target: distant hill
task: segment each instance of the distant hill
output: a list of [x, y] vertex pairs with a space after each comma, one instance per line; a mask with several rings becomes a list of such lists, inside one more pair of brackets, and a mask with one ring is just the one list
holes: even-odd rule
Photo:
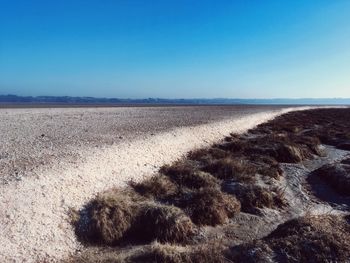
[[314, 99], [309, 98], [295, 99], [286, 99], [282, 98], [278, 99], [227, 99], [223, 98], [207, 99], [164, 99], [158, 98], [136, 99], [105, 98], [83, 97], [57, 96], [39, 96], [35, 97], [29, 96], [5, 95], [0, 95], [0, 104], [31, 104], [78, 105], [92, 105], [96, 104], [101, 105], [101, 104], [110, 105], [137, 104], [148, 104], [152, 105], [157, 104], [188, 105], [186, 104], [195, 105], [213, 105], [220, 104], [224, 105], [251, 104], [264, 104], [268, 105], [273, 104], [304, 105], [317, 105], [321, 104], [326, 105], [350, 105], [350, 98], [336, 98]]

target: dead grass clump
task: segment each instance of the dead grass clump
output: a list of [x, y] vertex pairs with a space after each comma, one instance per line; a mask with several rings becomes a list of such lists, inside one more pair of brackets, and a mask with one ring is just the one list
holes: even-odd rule
[[[261, 263], [274, 262], [271, 258], [274, 258], [273, 250], [264, 242], [260, 240], [255, 240], [255, 241], [237, 246], [233, 247], [229, 253], [228, 252], [228, 257], [231, 261], [229, 262], [246, 263]], [[281, 261], [276, 261], [276, 262], [280, 262]]]
[[181, 160], [176, 162], [171, 165], [164, 165], [164, 166], [160, 168], [160, 173], [170, 176], [185, 175], [194, 173], [196, 169], [195, 168], [193, 164], [184, 160]]
[[249, 144], [249, 139], [241, 138], [240, 138], [236, 137], [238, 138], [233, 138], [229, 141], [227, 141], [219, 145], [217, 145], [217, 147], [225, 151], [227, 151], [235, 154], [240, 152], [244, 150]]
[[224, 187], [225, 191], [229, 192], [230, 194], [234, 194], [241, 203], [241, 210], [244, 212], [251, 213], [255, 214], [259, 212], [257, 209], [266, 207], [269, 208], [278, 208], [283, 207], [286, 203], [283, 192], [276, 189], [271, 190], [255, 185], [251, 185], [253, 184], [248, 185], [233, 183], [229, 183]]
[[219, 148], [219, 146], [214, 146], [210, 148], [205, 148], [199, 149], [192, 151], [188, 154], [188, 158], [191, 160], [200, 161], [205, 161], [213, 159], [218, 159], [227, 157], [229, 154], [229, 153]]
[[319, 147], [321, 143], [319, 138], [317, 137], [307, 136], [299, 135], [301, 136], [296, 136], [292, 137], [292, 139], [294, 142], [294, 143], [306, 145], [311, 152], [311, 153], [321, 156], [323, 153], [320, 149]]
[[338, 149], [350, 151], [350, 142], [342, 142], [336, 145], [336, 146]]
[[205, 187], [217, 187], [219, 184], [219, 180], [210, 174], [205, 172], [200, 171], [196, 171], [198, 172], [183, 175], [179, 174], [171, 176], [171, 179], [177, 183], [178, 185], [187, 187], [191, 189], [197, 189]]
[[155, 243], [150, 248], [130, 257], [126, 262], [138, 262], [161, 263], [159, 262], [166, 263], [182, 263], [191, 262], [190, 257], [188, 253], [184, 247], [180, 247], [167, 244], [163, 244]]
[[282, 224], [268, 236], [261, 240], [258, 240], [248, 244], [237, 246], [232, 249], [231, 257], [234, 261], [241, 262], [256, 262], [244, 259], [254, 259], [258, 253], [259, 262], [267, 262], [273, 258], [279, 262], [348, 262], [350, 255], [350, 226], [345, 217], [333, 215], [319, 215], [317, 216], [310, 216], [294, 219]]
[[138, 220], [138, 224], [137, 231], [134, 235], [139, 239], [146, 241], [158, 240], [160, 242], [176, 243], [187, 242], [195, 233], [195, 227], [191, 220], [180, 208], [173, 206], [160, 205], [152, 203], [143, 206], [141, 210], [142, 210], [141, 215]]
[[328, 164], [330, 165], [325, 165], [313, 172], [315, 174], [321, 178], [325, 181], [336, 191], [340, 194], [345, 195], [350, 195], [350, 166], [346, 164]]
[[228, 219], [232, 217], [240, 211], [240, 203], [234, 196], [226, 194], [215, 188], [201, 188], [201, 189], [191, 194], [190, 198], [184, 201], [182, 205], [187, 213], [189, 214], [193, 222], [198, 225], [209, 225], [213, 226], [225, 223]]
[[137, 203], [139, 200], [133, 192], [123, 191], [113, 191], [105, 193], [99, 195], [86, 206], [80, 213], [80, 217], [76, 225], [76, 232], [79, 238], [85, 241], [93, 243], [112, 245], [115, 245], [123, 239], [128, 234], [136, 220], [139, 210]]
[[235, 180], [239, 182], [255, 182], [255, 174], [256, 170], [254, 166], [248, 163], [247, 161], [240, 159], [225, 158], [223, 159], [215, 160], [203, 168], [205, 171], [210, 173], [219, 179], [225, 180], [230, 179]]
[[341, 161], [342, 164], [346, 164], [350, 165], [350, 158], [348, 158]]
[[264, 164], [270, 166], [277, 166], [279, 164], [276, 159], [272, 157], [267, 155], [263, 155], [255, 154], [254, 153], [249, 155], [249, 160], [257, 164]]
[[229, 262], [224, 256], [224, 250], [221, 246], [215, 245], [204, 245], [187, 247], [183, 247], [166, 244], [155, 243], [148, 249], [143, 251], [135, 256], [131, 256], [127, 262], [151, 262], [174, 263], [200, 263], [204, 262], [211, 263], [222, 263]]
[[258, 173], [264, 176], [278, 180], [281, 176], [283, 173], [282, 169], [278, 166], [280, 165], [273, 166], [261, 165], [258, 168]]
[[297, 163], [303, 160], [304, 159], [303, 152], [300, 148], [295, 145], [281, 144], [280, 143], [277, 149], [277, 153], [276, 160], [280, 162], [287, 163]]
[[271, 193], [267, 190], [261, 187], [257, 186], [250, 185], [240, 189], [237, 193], [237, 197], [240, 201], [242, 206], [242, 211], [246, 212], [250, 212], [255, 211], [256, 208], [263, 208], [265, 207], [272, 208], [274, 203], [273, 197]]
[[220, 246], [220, 244], [214, 244], [216, 243], [212, 244], [204, 245], [194, 248], [190, 254], [191, 263], [200, 263], [204, 262], [211, 263], [227, 263], [229, 262], [225, 256], [225, 251], [224, 247]]
[[275, 187], [272, 191], [273, 195], [274, 207], [283, 208], [287, 206], [288, 204], [287, 200], [285, 196], [285, 189], [279, 188], [280, 187]]
[[350, 235], [349, 237], [350, 225], [342, 216], [328, 215], [323, 215], [321, 216], [312, 216], [291, 220], [281, 225], [265, 239], [268, 244], [272, 248], [282, 261], [293, 258], [299, 262], [344, 262], [350, 258]]
[[306, 145], [294, 143], [290, 137], [283, 135], [277, 134], [273, 134], [254, 139], [251, 141], [251, 146], [246, 149], [245, 152], [248, 156], [253, 155], [260, 155], [267, 156], [274, 159], [279, 162], [286, 163], [297, 163], [305, 159], [311, 158], [312, 154], [310, 150]]
[[178, 189], [177, 185], [172, 182], [169, 177], [162, 175], [157, 175], [138, 183], [131, 182], [130, 185], [133, 189], [143, 196], [150, 198], [148, 197], [150, 197], [158, 199], [163, 199], [167, 197], [175, 194], [178, 190]]

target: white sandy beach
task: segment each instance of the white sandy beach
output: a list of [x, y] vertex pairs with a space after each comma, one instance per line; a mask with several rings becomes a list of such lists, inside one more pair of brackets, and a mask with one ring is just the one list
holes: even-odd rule
[[[232, 132], [239, 133], [286, 112], [299, 109], [305, 109], [309, 107], [298, 107], [300, 108], [269, 109], [233, 116], [228, 115], [216, 121], [214, 115], [210, 121], [199, 121], [193, 125], [184, 125], [142, 134], [132, 138], [127, 137], [132, 133], [127, 131], [122, 135], [114, 134], [123, 139], [116, 144], [112, 141], [116, 138], [100, 135], [95, 138], [97, 142], [105, 140], [104, 144], [86, 147], [85, 142], [79, 142], [84, 145], [80, 147], [75, 146], [65, 148], [64, 155], [71, 154], [69, 158], [58, 156], [49, 160], [46, 166], [36, 164], [28, 170], [28, 175], [22, 174], [18, 177], [6, 179], [0, 186], [0, 262], [35, 262], [39, 261], [54, 262], [64, 258], [78, 250], [82, 246], [76, 239], [72, 228], [68, 221], [67, 211], [72, 207], [79, 208], [97, 193], [110, 188], [124, 186], [128, 180], [139, 180], [154, 173], [161, 165], [174, 161], [190, 150], [199, 147], [211, 144]], [[30, 110], [27, 117], [32, 118], [42, 110]], [[72, 129], [73, 142], [79, 139], [78, 133]], [[3, 130], [11, 131], [11, 123], [7, 123], [8, 127], [2, 126]], [[49, 154], [51, 149], [41, 149]], [[71, 125], [63, 122], [59, 125]], [[55, 150], [54, 145], [52, 150], [54, 155]]]

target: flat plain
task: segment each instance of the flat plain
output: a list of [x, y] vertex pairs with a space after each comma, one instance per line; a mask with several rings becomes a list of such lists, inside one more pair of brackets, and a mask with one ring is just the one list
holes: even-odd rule
[[98, 193], [114, 187], [123, 187], [131, 180], [138, 181], [151, 176], [163, 165], [179, 159], [190, 150], [212, 144], [233, 132], [242, 132], [286, 112], [297, 109], [292, 107], [272, 106], [188, 106], [182, 107], [70, 108], [34, 108], [8, 109], [4, 108], [0, 110], [0, 131], [2, 135], [0, 147], [0, 218], [1, 230], [0, 259], [4, 262], [22, 262], [57, 261], [83, 248], [74, 233], [69, 214], [72, 209], [78, 209]]

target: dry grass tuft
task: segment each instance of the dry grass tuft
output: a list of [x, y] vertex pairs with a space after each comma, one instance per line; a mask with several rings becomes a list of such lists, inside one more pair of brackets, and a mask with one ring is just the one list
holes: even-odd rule
[[239, 262], [255, 262], [250, 260], [259, 252], [261, 262], [265, 262], [270, 259], [272, 255], [276, 261], [281, 262], [347, 262], [350, 257], [350, 235], [348, 234], [350, 230], [350, 225], [345, 217], [333, 215], [320, 215], [316, 216], [308, 216], [291, 220], [281, 225], [267, 237], [261, 240], [232, 248], [232, 260]]
[[76, 225], [77, 235], [83, 240], [93, 243], [112, 245], [115, 245], [123, 239], [130, 231], [137, 218], [139, 211], [137, 203], [139, 200], [133, 192], [121, 191], [113, 191], [98, 195], [95, 199], [91, 201], [81, 213], [80, 218]]
[[221, 246], [217, 245], [205, 245], [188, 247], [172, 246], [174, 245], [154, 243], [149, 249], [129, 258], [128, 262], [135, 262], [176, 263], [200, 263], [204, 262], [211, 263], [222, 263], [229, 262], [224, 256], [224, 250]]
[[172, 182], [169, 177], [162, 175], [157, 175], [138, 183], [130, 182], [130, 186], [137, 192], [143, 196], [150, 198], [163, 199], [175, 194], [178, 190], [178, 189], [177, 185]]
[[128, 262], [136, 262], [161, 263], [174, 263], [191, 262], [190, 257], [184, 247], [173, 246], [168, 244], [163, 244], [155, 243], [148, 249], [129, 258]]
[[230, 193], [230, 194], [234, 194], [241, 204], [241, 211], [249, 213], [253, 213], [255, 214], [259, 212], [257, 209], [266, 207], [269, 208], [279, 208], [285, 206], [286, 204], [283, 191], [276, 189], [271, 190], [255, 185], [248, 185], [233, 183], [235, 184], [229, 184], [224, 187], [226, 191]]
[[350, 165], [350, 158], [347, 158], [343, 160], [342, 159], [341, 163], [344, 164]]
[[200, 171], [196, 171], [196, 172], [189, 174], [183, 174], [185, 175], [179, 174], [171, 176], [171, 179], [176, 182], [179, 186], [184, 186], [191, 189], [197, 189], [205, 187], [205, 188], [210, 187], [218, 187], [220, 182], [219, 180], [208, 173]]
[[171, 176], [186, 175], [191, 174], [195, 172], [195, 168], [193, 164], [184, 160], [181, 160], [176, 162], [171, 165], [164, 165], [164, 166], [160, 168], [160, 173], [171, 177]]
[[148, 242], [154, 240], [171, 243], [186, 242], [194, 235], [196, 229], [189, 217], [179, 208], [172, 206], [160, 205], [153, 202], [149, 202], [139, 199], [135, 200], [126, 194], [126, 191], [122, 192], [107, 193], [96, 197], [86, 208], [81, 215], [77, 229], [77, 233], [80, 238], [91, 243], [108, 245], [112, 246], [129, 242], [133, 243]]
[[210, 148], [205, 148], [199, 149], [189, 152], [188, 157], [190, 160], [206, 162], [209, 160], [214, 159], [219, 159], [228, 157], [229, 153], [219, 148], [220, 146], [214, 146]]
[[256, 171], [255, 167], [246, 161], [242, 159], [236, 159], [226, 158], [224, 159], [215, 160], [209, 164], [204, 168], [205, 171], [210, 173], [219, 179], [225, 180], [232, 179], [238, 182], [247, 182], [251, 183], [255, 181], [255, 175]]
[[198, 225], [209, 225], [213, 226], [225, 223], [228, 219], [232, 217], [236, 214], [240, 212], [240, 203], [234, 196], [226, 194], [215, 188], [203, 188], [191, 194], [189, 198], [183, 201], [182, 205], [184, 209], [190, 216], [193, 222]]
[[183, 243], [189, 241], [191, 237], [196, 233], [196, 229], [190, 218], [179, 208], [174, 206], [159, 205], [152, 203], [151, 204], [147, 204], [142, 207], [142, 211], [138, 221], [139, 226], [137, 228], [137, 238], [147, 241], [157, 240], [162, 243], [166, 242], [171, 243]]
[[335, 190], [340, 194], [348, 196], [350, 195], [350, 166], [346, 164], [340, 164], [336, 163], [338, 164], [333, 164], [325, 165], [313, 172], [315, 174], [320, 177], [325, 181]]

